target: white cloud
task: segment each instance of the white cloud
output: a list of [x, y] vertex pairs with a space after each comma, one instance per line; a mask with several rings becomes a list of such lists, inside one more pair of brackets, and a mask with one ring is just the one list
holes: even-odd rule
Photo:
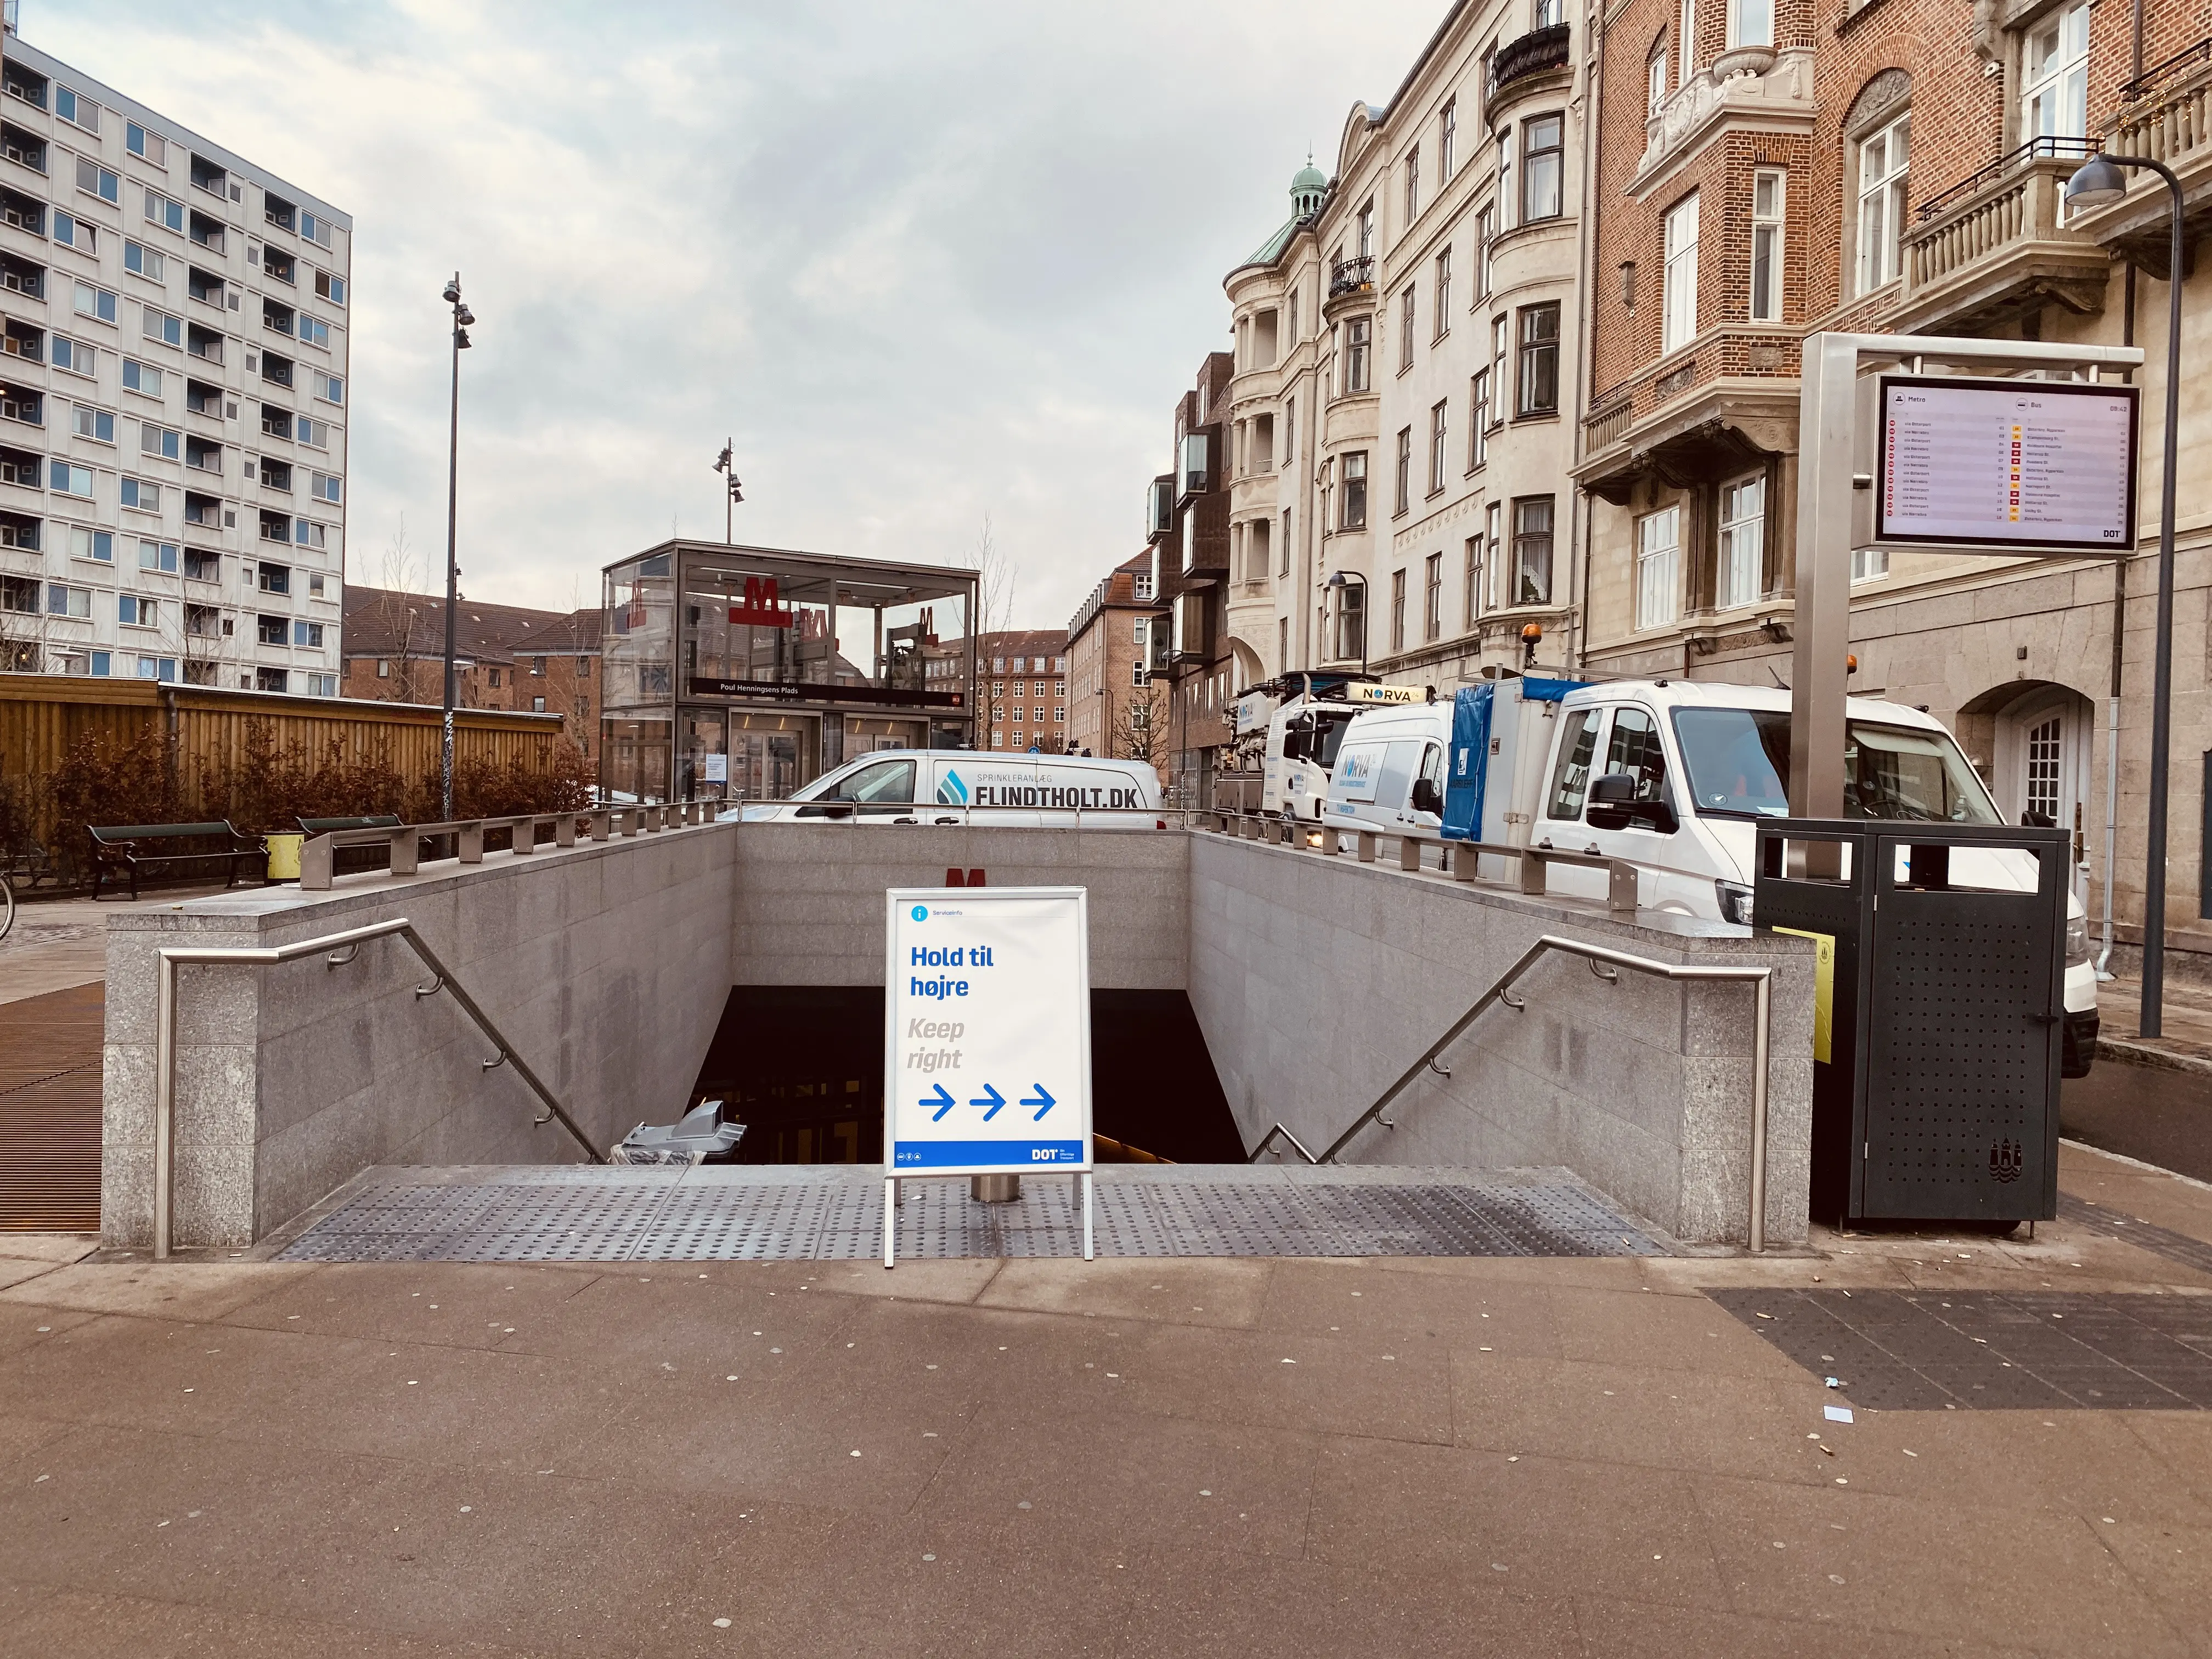
[[1109, 567], [1137, 550], [1142, 487], [1165, 465], [1172, 407], [1205, 353], [1227, 342], [1221, 276], [1287, 215], [1286, 181], [1311, 144], [1325, 169], [1350, 102], [1387, 98], [1443, 13], [1441, 1], [1201, 8], [1158, 0], [1102, 9], [964, 3], [564, 5], [373, 0], [343, 6], [222, 0], [155, 9], [114, 0], [27, 0], [26, 39], [355, 216], [349, 566], [371, 580], [402, 514], [426, 567], [443, 553], [447, 355], [439, 289], [457, 267], [481, 322], [463, 365], [461, 556], [466, 587], [479, 597], [557, 606], [596, 592], [598, 567], [669, 532], [718, 533], [722, 507], [711, 459], [732, 433], [746, 489], [738, 534], [767, 544], [933, 561], [961, 557], [986, 513], [1019, 570], [1020, 623], [1058, 626]]

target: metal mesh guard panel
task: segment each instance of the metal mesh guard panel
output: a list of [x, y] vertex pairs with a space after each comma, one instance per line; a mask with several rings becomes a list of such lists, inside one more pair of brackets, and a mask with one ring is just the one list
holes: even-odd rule
[[[277, 1258], [290, 1261], [767, 1261], [873, 1259], [881, 1254], [881, 1185], [840, 1174], [817, 1183], [684, 1181], [685, 1170], [649, 1175], [633, 1170], [544, 1183], [503, 1178], [466, 1183], [392, 1182], [360, 1194], [296, 1238]], [[1608, 1256], [1664, 1255], [1661, 1243], [1571, 1178], [1500, 1180], [1473, 1176], [1463, 1182], [1100, 1181], [1094, 1190], [1096, 1249], [1103, 1256]], [[915, 1259], [1072, 1257], [1080, 1254], [1080, 1224], [1071, 1180], [1031, 1176], [1016, 1203], [974, 1203], [963, 1180], [908, 1180], [898, 1212], [898, 1255]]]

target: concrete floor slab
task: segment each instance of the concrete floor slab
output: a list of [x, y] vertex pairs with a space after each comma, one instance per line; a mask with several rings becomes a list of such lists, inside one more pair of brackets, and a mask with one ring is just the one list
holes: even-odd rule
[[266, 1295], [287, 1280], [313, 1269], [295, 1265], [173, 1261], [162, 1264], [141, 1261], [81, 1261], [41, 1275], [35, 1283], [0, 1290], [0, 1302], [17, 1302], [97, 1313], [201, 1319], [216, 1318]]
[[99, 1238], [94, 1234], [0, 1231], [0, 1260], [40, 1261], [59, 1264], [77, 1261], [98, 1250]]

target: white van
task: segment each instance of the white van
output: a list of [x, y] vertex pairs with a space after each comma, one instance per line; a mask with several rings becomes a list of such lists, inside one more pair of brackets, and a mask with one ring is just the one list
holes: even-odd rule
[[[1564, 687], [1501, 701], [1486, 742], [1488, 775], [1466, 781], [1452, 775], [1454, 704], [1362, 714], [1344, 733], [1322, 823], [1441, 841], [1454, 836], [1622, 858], [1638, 864], [1641, 907], [1744, 924], [1751, 921], [1757, 821], [1786, 816], [1791, 697], [1780, 690], [1698, 682], [1642, 681]], [[1998, 825], [2006, 822], [1946, 727], [1919, 710], [1872, 698], [1846, 700], [1846, 816]], [[2064, 984], [2069, 1075], [2086, 1072], [2097, 1027], [2095, 978], [2081, 902], [2069, 892]], [[1603, 899], [1609, 878], [1604, 869], [1561, 865], [1547, 872], [1550, 891]], [[2033, 883], [2029, 854], [1997, 850], [1954, 854], [1972, 863], [1988, 860], [1998, 881]], [[1475, 803], [1465, 808], [1462, 784], [1471, 783]]]
[[1148, 763], [1052, 754], [963, 750], [892, 750], [871, 753], [837, 768], [797, 791], [792, 805], [736, 805], [720, 815], [748, 822], [856, 819], [869, 823], [1165, 829], [1159, 778]]

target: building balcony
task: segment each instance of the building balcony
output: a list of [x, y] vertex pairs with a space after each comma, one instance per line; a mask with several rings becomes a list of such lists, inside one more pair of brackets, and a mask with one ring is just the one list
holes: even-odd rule
[[1744, 129], [1764, 132], [1794, 131], [1811, 134], [1816, 117], [1812, 50], [1802, 47], [1776, 49], [1735, 48], [1698, 70], [1673, 93], [1646, 119], [1646, 148], [1629, 185], [1629, 195], [1640, 199], [1683, 160], [1724, 131]]
[[1376, 261], [1372, 255], [1336, 260], [1332, 266], [1328, 297], [1331, 301], [1350, 295], [1373, 292]]
[[1500, 109], [1526, 95], [1564, 86], [1571, 79], [1571, 25], [1561, 23], [1535, 29], [1499, 46], [1492, 60], [1485, 89], [1485, 116], [1492, 120]]
[[[2149, 158], [2173, 170], [2183, 189], [2185, 245], [2212, 231], [2212, 38], [2207, 38], [2124, 86], [2105, 148], [2109, 154]], [[2170, 196], [2162, 181], [2147, 169], [2126, 169], [2129, 187], [2124, 197], [2110, 205], [2074, 216], [2068, 226], [2163, 281], [2166, 280], [2170, 251]]]
[[1961, 333], [1988, 329], [2053, 301], [2080, 315], [2102, 310], [2112, 261], [2095, 239], [2068, 225], [2063, 199], [2066, 180], [2097, 148], [2094, 140], [2043, 137], [2021, 146], [1921, 204], [1902, 240], [1903, 290], [1893, 325], [1902, 331]]

